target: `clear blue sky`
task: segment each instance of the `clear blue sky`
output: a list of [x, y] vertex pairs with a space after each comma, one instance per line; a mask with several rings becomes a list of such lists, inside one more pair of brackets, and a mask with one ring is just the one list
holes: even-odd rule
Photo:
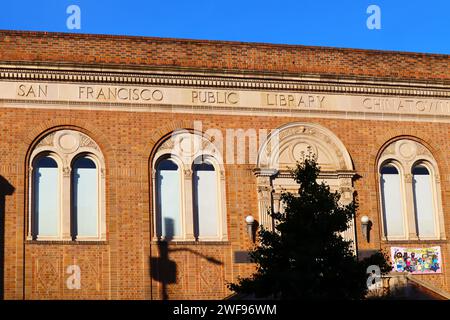
[[[230, 40], [277, 43], [410, 51], [450, 54], [450, 0], [307, 0], [277, 1], [231, 0], [227, 1], [209, 0], [126, 0], [122, 1], [110, 0], [6, 0], [0, 2], [0, 29], [29, 30], [130, 35], [220, 40]], [[66, 26], [67, 15], [66, 8], [73, 3], [81, 8], [81, 30], [68, 30]], [[365, 13], [370, 4], [378, 5], [381, 10], [381, 29], [369, 30], [365, 24], [369, 14]]]

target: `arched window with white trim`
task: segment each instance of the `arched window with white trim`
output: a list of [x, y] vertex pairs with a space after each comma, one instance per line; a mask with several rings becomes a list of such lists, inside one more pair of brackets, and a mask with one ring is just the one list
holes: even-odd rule
[[86, 134], [73, 130], [64, 129], [49, 133], [41, 138], [33, 148], [30, 155], [29, 212], [27, 227], [27, 240], [62, 240], [67, 241], [106, 240], [105, 181], [105, 164], [103, 156], [98, 145]]
[[193, 171], [194, 219], [194, 236], [199, 239], [217, 238], [219, 233], [219, 222], [220, 216], [219, 212], [220, 208], [219, 189], [219, 180], [216, 169], [209, 159], [204, 160], [198, 160], [193, 165]]
[[418, 164], [412, 167], [414, 207], [417, 231], [419, 238], [436, 237], [436, 219], [434, 193], [432, 185], [433, 182], [428, 168], [423, 164]]
[[445, 231], [444, 216], [442, 207], [441, 192], [438, 165], [433, 155], [427, 147], [414, 139], [402, 138], [387, 144], [381, 152], [378, 158], [382, 222], [384, 240], [434, 240], [445, 239]]
[[180, 168], [173, 159], [167, 158], [158, 162], [156, 170], [156, 201], [158, 222], [157, 231], [157, 236], [166, 239], [170, 239], [180, 237], [181, 233], [181, 207], [182, 203], [181, 188], [181, 179]]
[[87, 237], [97, 238], [99, 229], [98, 227], [99, 223], [99, 184], [98, 169], [96, 163], [89, 156], [83, 156], [76, 158], [72, 165], [72, 233], [74, 238]]
[[405, 229], [404, 216], [403, 199], [404, 199], [402, 190], [401, 179], [399, 171], [394, 165], [389, 163], [382, 166], [380, 172], [380, 186], [382, 202], [383, 219], [385, 234], [386, 238], [400, 238], [405, 237]]
[[34, 223], [33, 238], [57, 238], [60, 234], [60, 218], [59, 214], [60, 210], [60, 170], [57, 163], [54, 158], [48, 155], [40, 155], [35, 160], [33, 166], [33, 180], [32, 184], [33, 192], [33, 207]]
[[154, 217], [153, 240], [194, 241], [227, 241], [225, 180], [224, 167], [220, 152], [211, 141], [202, 135], [185, 130], [181, 130], [173, 133], [169, 138], [164, 140], [155, 148], [152, 158], [152, 181]]

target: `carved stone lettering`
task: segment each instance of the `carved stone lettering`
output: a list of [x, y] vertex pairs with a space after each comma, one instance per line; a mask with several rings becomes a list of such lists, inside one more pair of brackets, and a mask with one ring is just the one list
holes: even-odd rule
[[192, 99], [191, 103], [197, 104], [201, 103], [202, 104], [219, 104], [233, 105], [239, 103], [239, 95], [237, 92], [217, 91], [213, 91], [193, 90], [191, 95]]
[[17, 91], [17, 95], [20, 97], [33, 98], [46, 98], [47, 96], [48, 90], [48, 86], [46, 85], [38, 85], [20, 84], [18, 87]]
[[324, 105], [325, 96], [321, 95], [309, 95], [289, 94], [285, 94], [267, 93], [263, 96], [264, 102], [263, 100], [263, 105], [268, 106], [289, 107], [306, 108], [310, 108], [321, 109]]

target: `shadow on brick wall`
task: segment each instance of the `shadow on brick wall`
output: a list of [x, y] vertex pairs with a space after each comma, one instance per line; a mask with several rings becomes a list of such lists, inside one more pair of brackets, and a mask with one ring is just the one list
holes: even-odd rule
[[158, 249], [158, 257], [150, 257], [150, 269], [152, 279], [161, 283], [161, 291], [160, 296], [162, 300], [166, 300], [170, 298], [167, 292], [167, 286], [170, 284], [177, 284], [177, 266], [176, 262], [170, 259], [170, 253], [184, 251], [205, 259], [210, 263], [217, 265], [222, 265], [222, 262], [212, 257], [207, 256], [189, 248], [170, 248], [170, 242], [173, 238], [174, 233], [173, 220], [169, 218], [165, 218], [165, 226], [164, 241], [158, 241], [157, 245]]
[[15, 189], [4, 177], [0, 175], [0, 300], [4, 300], [4, 270], [5, 264], [4, 258], [5, 254], [4, 250], [5, 246], [4, 247], [5, 233], [5, 208], [6, 196], [12, 195], [14, 193]]

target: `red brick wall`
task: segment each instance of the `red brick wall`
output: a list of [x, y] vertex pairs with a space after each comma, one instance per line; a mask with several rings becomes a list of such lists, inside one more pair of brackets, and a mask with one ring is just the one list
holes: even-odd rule
[[[380, 242], [379, 203], [376, 181], [376, 157], [382, 145], [391, 139], [402, 135], [416, 137], [430, 148], [439, 165], [447, 237], [450, 231], [450, 165], [448, 156], [450, 129], [449, 124], [380, 121], [311, 119], [284, 117], [246, 117], [209, 115], [136, 113], [129, 112], [18, 109], [0, 108], [0, 174], [15, 191], [5, 197], [6, 232], [5, 241], [5, 297], [9, 299], [21, 299], [25, 291], [25, 298], [45, 298], [158, 299], [162, 297], [164, 286], [152, 278], [151, 266], [157, 264], [158, 246], [150, 241], [151, 199], [149, 192], [149, 157], [153, 147], [161, 137], [178, 127], [191, 128], [194, 120], [201, 120], [205, 131], [209, 128], [220, 128], [225, 133], [225, 128], [261, 128], [272, 129], [293, 121], [316, 122], [331, 130], [341, 139], [351, 155], [357, 172], [362, 177], [355, 182], [360, 204], [359, 215], [369, 215], [373, 221], [372, 240], [370, 244], [360, 241], [360, 248], [373, 249], [387, 245]], [[71, 127], [87, 133], [99, 144], [106, 159], [107, 242], [99, 244], [24, 244], [24, 224], [26, 201], [26, 156], [34, 140], [43, 133], [60, 127]], [[175, 283], [167, 283], [165, 291], [170, 299], [222, 298], [231, 293], [226, 288], [226, 282], [235, 280], [238, 275], [246, 275], [254, 269], [251, 265], [233, 264], [233, 251], [248, 249], [250, 244], [245, 228], [244, 217], [250, 213], [257, 214], [256, 180], [252, 173], [253, 165], [226, 165], [227, 216], [229, 241], [221, 244], [178, 244], [169, 247], [168, 259], [176, 263]], [[449, 248], [448, 241], [426, 243], [440, 245], [443, 253], [444, 274], [422, 277], [450, 292]], [[82, 269], [82, 289], [78, 291], [67, 290], [65, 284], [67, 277], [66, 266], [78, 262]], [[422, 246], [424, 243], [406, 242], [407, 246]], [[358, 237], [363, 238], [357, 222]]]
[[[439, 165], [446, 234], [450, 233], [450, 161], [448, 157], [450, 129], [449, 124], [382, 121], [308, 119], [287, 117], [249, 117], [163, 113], [135, 113], [129, 112], [20, 109], [2, 108], [0, 114], [0, 202], [5, 202], [5, 254], [4, 281], [5, 297], [10, 299], [45, 298], [160, 299], [165, 292], [170, 299], [222, 298], [229, 294], [225, 284], [252, 271], [252, 265], [233, 264], [233, 251], [249, 249], [250, 243], [245, 230], [244, 216], [257, 213], [256, 180], [252, 173], [253, 165], [226, 165], [227, 216], [229, 241], [225, 243], [178, 244], [169, 247], [168, 258], [176, 264], [176, 274], [173, 281], [163, 286], [158, 280], [160, 270], [151, 270], [158, 262], [158, 245], [151, 241], [151, 190], [149, 182], [149, 157], [153, 148], [161, 138], [176, 128], [193, 128], [192, 120], [201, 120], [205, 131], [209, 128], [220, 128], [224, 135], [227, 128], [274, 129], [293, 120], [318, 123], [333, 131], [343, 142], [353, 159], [357, 173], [362, 177], [354, 183], [359, 195], [359, 215], [369, 215], [374, 223], [371, 243], [358, 242], [361, 249], [373, 249], [390, 245], [380, 242], [379, 198], [376, 176], [376, 156], [386, 142], [398, 136], [416, 137], [431, 150]], [[392, 79], [396, 80], [409, 79], [450, 83], [450, 56], [346, 49], [230, 42], [30, 32], [0, 31], [0, 62], [82, 64], [124, 67], [144, 66], [148, 67], [227, 71], [245, 73], [256, 72], [298, 75], [306, 73]], [[31, 147], [40, 135], [58, 128], [71, 128], [85, 132], [101, 146], [106, 162], [106, 189], [107, 241], [99, 244], [45, 243], [23, 243], [27, 203], [27, 156]], [[419, 243], [409, 242], [396, 244], [405, 246], [440, 245], [443, 253], [444, 274], [421, 277], [450, 292], [449, 273], [450, 249], [447, 241]], [[78, 263], [82, 269], [82, 289], [78, 291], [67, 290], [65, 284], [67, 277], [66, 266]], [[358, 238], [363, 236], [357, 222]]]
[[132, 66], [136, 65], [227, 70], [290, 73], [315, 73], [342, 76], [357, 76], [400, 79], [441, 80], [450, 81], [450, 55], [391, 52], [371, 50], [343, 49], [319, 47], [246, 43], [235, 42], [187, 40], [138, 37], [32, 32], [0, 31], [0, 61], [83, 63], [88, 64], [95, 63]]

